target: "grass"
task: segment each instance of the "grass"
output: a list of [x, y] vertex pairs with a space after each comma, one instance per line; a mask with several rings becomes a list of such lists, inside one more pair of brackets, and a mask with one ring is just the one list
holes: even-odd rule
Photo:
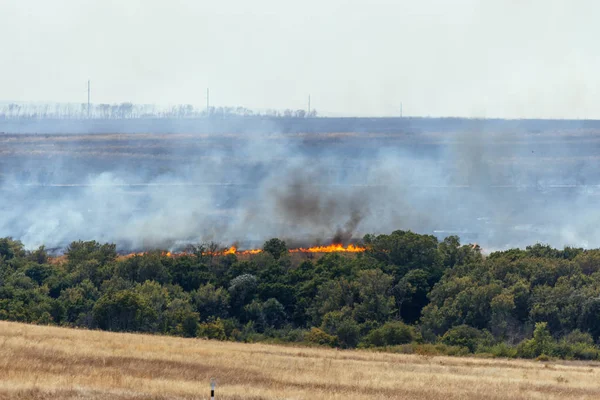
[[214, 376], [218, 382], [216, 399], [445, 399], [600, 399], [600, 364], [579, 362], [545, 362], [421, 356], [362, 351], [339, 351], [330, 349], [235, 343], [133, 334], [122, 334], [0, 322], [0, 399], [205, 399], [209, 397], [209, 379]]

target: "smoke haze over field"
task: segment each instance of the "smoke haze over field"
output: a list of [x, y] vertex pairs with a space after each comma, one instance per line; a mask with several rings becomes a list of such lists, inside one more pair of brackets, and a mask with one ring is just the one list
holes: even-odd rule
[[346, 243], [367, 233], [388, 233], [398, 228], [444, 236], [457, 233], [464, 241], [477, 242], [489, 249], [528, 245], [540, 241], [555, 245], [600, 246], [597, 227], [593, 224], [600, 180], [594, 168], [600, 143], [596, 134], [585, 129], [561, 132], [492, 132], [485, 123], [472, 125], [462, 133], [440, 134], [423, 132], [419, 134], [280, 134], [274, 121], [269, 133], [215, 135], [0, 135], [2, 154], [0, 161], [0, 236], [11, 236], [23, 241], [27, 247], [63, 247], [75, 239], [116, 242], [122, 250], [157, 248], [178, 249], [188, 244], [213, 240], [226, 245], [236, 243], [241, 247], [257, 247], [268, 238], [279, 237], [294, 245], [318, 244], [338, 240]]
[[[476, 0], [442, 1], [343, 0], [290, 2], [275, 1], [117, 0], [4, 0], [0, 2], [0, 33], [3, 59], [0, 86], [0, 235], [21, 239], [29, 249], [41, 245], [60, 248], [79, 238], [115, 242], [123, 249], [170, 248], [210, 240], [247, 247], [259, 246], [266, 238], [277, 237], [299, 244], [353, 240], [365, 234], [407, 229], [443, 236], [454, 234], [492, 249], [543, 241], [555, 245], [600, 246], [599, 231], [595, 224], [599, 179], [600, 122], [584, 118], [600, 118], [600, 59], [597, 55], [599, 2], [548, 0], [484, 2]], [[316, 118], [307, 116], [309, 98], [318, 115], [397, 116], [403, 111], [404, 118]], [[409, 117], [405, 115], [459, 115], [483, 119]], [[217, 106], [233, 106], [235, 113], [215, 112]], [[91, 104], [87, 103], [87, 80], [92, 80]], [[518, 120], [522, 118], [572, 118], [568, 120]], [[287, 110], [253, 115], [249, 110]], [[206, 87], [211, 89], [210, 104], [205, 104]], [[155, 112], [154, 103], [173, 113]], [[28, 108], [10, 102], [37, 103]]]

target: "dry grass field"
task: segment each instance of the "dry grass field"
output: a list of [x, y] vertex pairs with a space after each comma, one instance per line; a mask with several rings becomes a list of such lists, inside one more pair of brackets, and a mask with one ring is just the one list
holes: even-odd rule
[[388, 354], [363, 351], [339, 351], [327, 349], [222, 342], [131, 334], [119, 334], [0, 322], [0, 399], [205, 399], [209, 397], [209, 379], [214, 376], [218, 381], [216, 399], [451, 399], [600, 399], [600, 364], [566, 362], [546, 363], [531, 361], [497, 360]]

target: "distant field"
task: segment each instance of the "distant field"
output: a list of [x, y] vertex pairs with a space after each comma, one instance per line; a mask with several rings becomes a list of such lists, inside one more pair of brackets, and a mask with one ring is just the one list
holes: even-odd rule
[[577, 362], [545, 362], [439, 357], [289, 347], [257, 344], [245, 344], [131, 334], [120, 334], [0, 322], [0, 399], [205, 399], [209, 397], [209, 379], [214, 376], [218, 381], [216, 399], [445, 399], [600, 399], [600, 364]]

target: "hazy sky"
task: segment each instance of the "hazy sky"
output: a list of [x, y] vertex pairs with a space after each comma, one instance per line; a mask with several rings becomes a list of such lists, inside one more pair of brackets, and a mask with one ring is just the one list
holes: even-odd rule
[[405, 115], [512, 117], [600, 118], [600, 26], [597, 21], [600, 10], [600, 1], [518, 0], [301, 0], [0, 0], [0, 100], [85, 102], [87, 78], [92, 80], [92, 102], [187, 103], [203, 106], [206, 87], [210, 87], [213, 105], [240, 105], [255, 109], [305, 108], [310, 93], [313, 106], [324, 115], [397, 115], [402, 101]]

